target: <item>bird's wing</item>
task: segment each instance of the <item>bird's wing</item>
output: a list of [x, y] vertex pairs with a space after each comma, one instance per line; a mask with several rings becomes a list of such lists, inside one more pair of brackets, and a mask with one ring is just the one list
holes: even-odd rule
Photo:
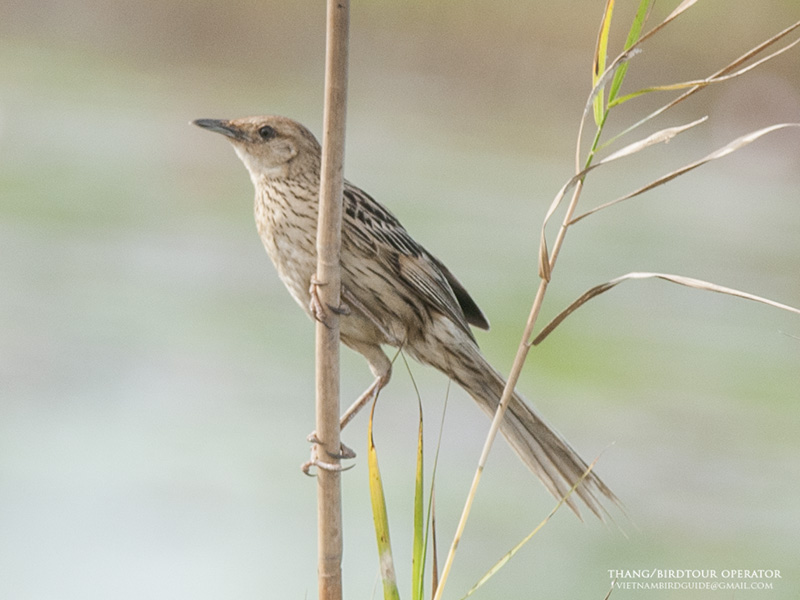
[[415, 297], [423, 298], [431, 308], [445, 315], [472, 337], [468, 322], [487, 329], [488, 323], [480, 310], [461, 284], [440, 261], [431, 255], [409, 235], [394, 215], [363, 191], [345, 181], [344, 192], [344, 220], [351, 241], [372, 255], [389, 269], [398, 274], [400, 282], [406, 285]]
[[481, 329], [488, 330], [490, 327], [489, 321], [461, 283], [449, 270], [442, 262], [432, 255], [428, 255], [444, 276], [452, 289], [468, 323]]

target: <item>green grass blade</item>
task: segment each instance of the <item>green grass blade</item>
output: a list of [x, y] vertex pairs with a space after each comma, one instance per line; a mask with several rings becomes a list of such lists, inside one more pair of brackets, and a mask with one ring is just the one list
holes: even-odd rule
[[428, 541], [428, 532], [431, 536], [432, 564], [431, 570], [432, 588], [431, 598], [435, 596], [438, 587], [439, 579], [436, 529], [435, 508], [435, 489], [436, 475], [438, 466], [439, 452], [441, 448], [444, 424], [449, 397], [450, 385], [449, 380], [444, 403], [433, 463], [427, 513], [425, 546], [427, 549]]
[[[632, 24], [624, 48], [625, 52], [638, 42], [643, 27], [652, 6], [654, 0], [641, 0]], [[613, 78], [609, 91], [609, 105], [616, 98], [625, 76], [628, 66], [627, 62], [620, 65]]]
[[414, 505], [414, 531], [412, 549], [412, 600], [424, 600], [424, 577], [426, 561], [427, 543], [427, 534], [424, 505], [424, 464], [423, 441], [423, 414], [421, 396], [409, 364], [404, 354], [400, 352], [413, 385], [418, 402], [419, 420]]
[[[432, 485], [428, 512], [430, 528], [426, 530], [426, 535], [429, 530], [431, 534], [432, 562], [431, 569], [432, 573], [431, 580], [431, 599], [436, 595], [439, 582], [438, 555], [437, 548], [436, 523], [435, 514], [435, 498], [434, 489]], [[426, 539], [427, 542], [427, 534]]]
[[385, 498], [372, 431], [374, 413], [376, 402], [374, 402], [371, 411], [368, 428], [368, 460], [369, 482], [373, 516], [379, 555], [379, 560], [385, 600], [399, 600], [399, 596], [392, 554]]
[[[593, 87], [598, 81], [606, 69], [608, 39], [615, 0], [607, 0], [599, 33], [596, 50], [593, 62]], [[593, 105], [595, 122], [599, 128], [603, 124], [605, 109], [604, 93], [602, 89], [596, 94]]]
[[426, 556], [425, 531], [423, 447], [423, 416], [421, 403], [419, 403], [419, 421], [417, 455], [414, 506], [414, 524], [412, 570], [412, 600], [424, 600], [424, 576]]
[[558, 502], [547, 516], [525, 537], [490, 568], [462, 598], [464, 600], [471, 595], [490, 579], [517, 554], [517, 552], [529, 542], [549, 521], [564, 504], [574, 491], [583, 481], [594, 468], [598, 459], [595, 459], [588, 467], [581, 477], [563, 497]]
[[606, 62], [608, 42], [608, 38], [615, 0], [607, 0], [599, 32], [595, 53], [593, 60], [593, 75], [592, 84], [595, 85], [606, 68]]
[[659, 85], [641, 89], [626, 95], [618, 97], [609, 101], [609, 108], [619, 105], [646, 94], [655, 92], [678, 91], [696, 88], [701, 88], [717, 82], [726, 80], [738, 76], [738, 72], [736, 75], [720, 77], [715, 79], [695, 80], [671, 84]]

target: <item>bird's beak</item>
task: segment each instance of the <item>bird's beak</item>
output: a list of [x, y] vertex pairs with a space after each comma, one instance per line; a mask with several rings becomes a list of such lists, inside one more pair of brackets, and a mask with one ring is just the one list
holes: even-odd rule
[[215, 132], [219, 133], [234, 140], [244, 140], [246, 136], [242, 130], [229, 121], [213, 119], [199, 119], [191, 122], [197, 126]]

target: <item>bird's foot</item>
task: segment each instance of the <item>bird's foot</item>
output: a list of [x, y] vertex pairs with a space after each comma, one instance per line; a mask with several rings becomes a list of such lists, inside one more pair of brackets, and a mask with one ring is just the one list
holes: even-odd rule
[[[334, 453], [327, 451], [326, 452], [331, 458], [338, 459], [352, 459], [357, 457], [356, 453], [351, 449], [340, 441], [340, 449], [338, 453]], [[322, 446], [323, 444], [318, 438], [316, 430], [307, 436], [307, 441], [316, 445]]]
[[[300, 467], [304, 474], [311, 476], [310, 471], [312, 467], [334, 472], [339, 472], [347, 470], [355, 465], [344, 466], [337, 462], [335, 463], [320, 459], [318, 450], [324, 446], [317, 436], [316, 432], [312, 432], [306, 439], [313, 444], [311, 452], [311, 458]], [[344, 444], [340, 442], [340, 451], [335, 453], [325, 450], [328, 457], [337, 460], [351, 459], [356, 457], [356, 453]]]
[[351, 314], [351, 309], [346, 303], [340, 302], [340, 305], [336, 307], [329, 305], [327, 306], [331, 311], [340, 316], [347, 316]]
[[[319, 280], [313, 275], [310, 280], [309, 295], [310, 293], [309, 309], [315, 320], [320, 322], [329, 327], [326, 321], [326, 309], [319, 297], [318, 288], [328, 284]], [[340, 316], [347, 316], [351, 314], [351, 310], [348, 305], [340, 300], [339, 306], [327, 305], [327, 309]]]

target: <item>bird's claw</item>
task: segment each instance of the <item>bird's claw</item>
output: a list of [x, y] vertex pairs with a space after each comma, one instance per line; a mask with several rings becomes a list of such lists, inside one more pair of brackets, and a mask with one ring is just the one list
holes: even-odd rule
[[340, 442], [340, 451], [337, 453], [332, 453], [326, 451], [328, 455], [339, 460], [344, 460], [353, 459], [357, 456], [355, 452], [350, 448], [343, 443]]
[[[350, 448], [340, 441], [340, 450], [337, 454], [326, 450], [326, 454], [331, 458], [340, 460], [345, 459], [351, 459], [356, 458], [357, 454]], [[318, 437], [316, 431], [315, 431], [307, 436], [307, 441], [317, 446], [324, 446]]]
[[[309, 292], [310, 296], [309, 305], [309, 309], [315, 320], [320, 322], [327, 327], [329, 327], [326, 321], [326, 311], [319, 297], [318, 287], [327, 284], [319, 280], [313, 275], [310, 281]], [[351, 314], [351, 310], [348, 305], [340, 301], [339, 306], [333, 306], [328, 303], [327, 307], [330, 311], [340, 316], [347, 316]]]
[[[311, 452], [311, 458], [300, 466], [303, 473], [309, 476], [313, 476], [310, 472], [312, 467], [332, 472], [340, 472], [348, 470], [355, 465], [344, 466], [339, 463], [324, 461], [319, 458], [319, 448], [324, 446], [317, 436], [316, 432], [312, 432], [306, 439], [313, 444]], [[356, 457], [356, 453], [344, 444], [340, 442], [340, 451], [336, 454], [325, 449], [325, 453], [331, 458], [336, 460], [351, 459]]]
[[336, 463], [329, 463], [316, 459], [311, 459], [301, 465], [301, 469], [304, 474], [310, 477], [316, 476], [310, 472], [312, 467], [325, 470], [331, 472], [342, 472], [348, 470], [355, 465], [346, 466], [346, 467]]
[[339, 307], [335, 307], [328, 304], [328, 307], [331, 311], [340, 316], [347, 316], [351, 314], [351, 310], [349, 306], [345, 303], [340, 303]]
[[318, 294], [318, 287], [326, 284], [320, 281], [314, 276], [312, 276], [310, 281], [309, 292], [310, 296], [309, 309], [315, 320], [322, 323], [327, 327], [325, 320], [325, 311]]

